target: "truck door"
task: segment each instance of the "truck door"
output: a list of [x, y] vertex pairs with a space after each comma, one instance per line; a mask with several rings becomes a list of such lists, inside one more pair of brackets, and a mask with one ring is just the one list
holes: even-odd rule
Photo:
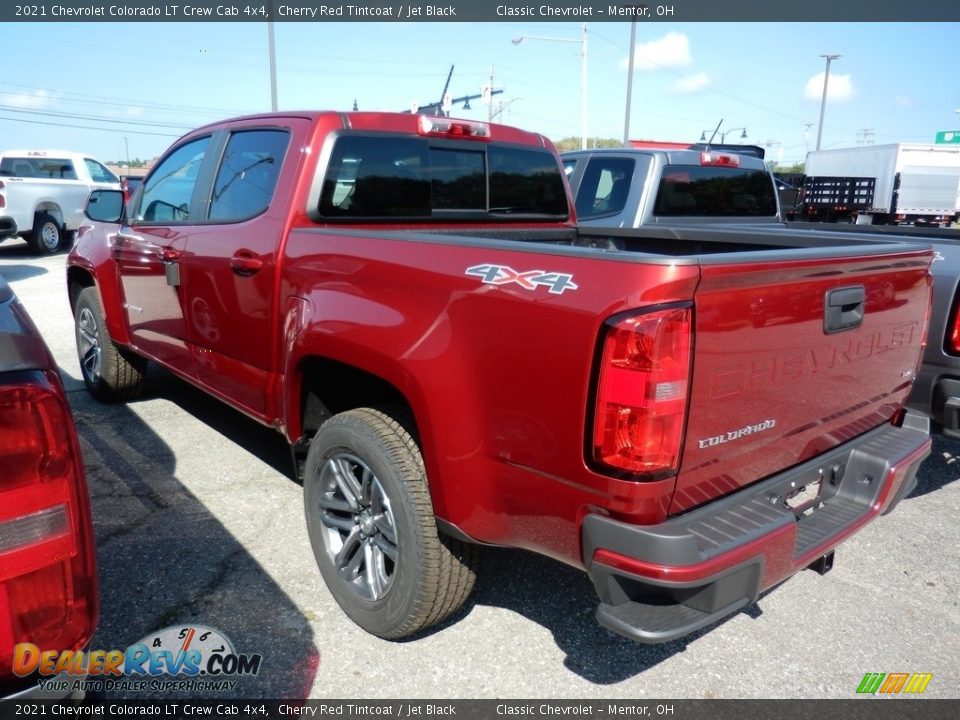
[[288, 205], [274, 200], [291, 196], [297, 173], [294, 167], [281, 174], [283, 162], [293, 165], [302, 157], [289, 149], [301, 146], [290, 141], [298, 126], [305, 137], [310, 124], [305, 120], [289, 119], [290, 127], [239, 126], [225, 137], [206, 211], [187, 243], [187, 252], [180, 263], [188, 299], [186, 315], [199, 380], [217, 394], [253, 415], [263, 417], [267, 409], [267, 378], [278, 344], [280, 315], [273, 302], [276, 295], [278, 252], [287, 217]]
[[121, 227], [113, 242], [112, 250], [123, 291], [123, 308], [134, 345], [147, 355], [186, 375], [195, 376], [193, 357], [187, 345], [189, 339], [185, 321], [183, 288], [179, 280], [177, 262], [184, 251], [201, 198], [204, 173], [211, 136], [191, 140], [171, 150], [147, 177], [137, 208], [132, 208], [130, 224]]

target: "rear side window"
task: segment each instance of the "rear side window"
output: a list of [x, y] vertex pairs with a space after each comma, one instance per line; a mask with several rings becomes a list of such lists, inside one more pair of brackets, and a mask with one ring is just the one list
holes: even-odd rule
[[318, 210], [322, 216], [373, 219], [404, 218], [443, 219], [459, 213], [504, 216], [516, 214], [551, 215], [565, 218], [567, 214], [566, 196], [562, 177], [554, 156], [547, 151], [483, 144], [432, 144], [426, 139], [384, 135], [380, 137], [347, 135], [337, 139], [325, 177]]
[[143, 190], [137, 219], [142, 222], [155, 223], [184, 222], [189, 218], [192, 198], [198, 175], [210, 138], [205, 137], [184, 144], [165, 157], [153, 171], [147, 179]]
[[270, 129], [233, 132], [228, 142], [216, 178], [209, 213], [209, 220], [233, 221], [251, 218], [265, 211], [271, 202], [289, 139], [287, 131]]
[[575, 202], [578, 219], [586, 219], [620, 213], [624, 209], [634, 172], [635, 162], [634, 158], [612, 157], [597, 157], [589, 161], [579, 185]]
[[751, 217], [770, 216], [778, 214], [773, 184], [769, 174], [763, 170], [723, 167], [670, 165], [664, 168], [655, 205], [655, 214], [662, 216], [679, 217], [684, 216]]
[[68, 159], [25, 157], [11, 157], [7, 156], [0, 160], [0, 175], [12, 177], [47, 179], [58, 179], [77, 180], [78, 178], [72, 161]]
[[84, 162], [93, 182], [114, 183], [119, 182], [118, 178], [107, 168], [97, 161], [89, 158], [85, 158]]

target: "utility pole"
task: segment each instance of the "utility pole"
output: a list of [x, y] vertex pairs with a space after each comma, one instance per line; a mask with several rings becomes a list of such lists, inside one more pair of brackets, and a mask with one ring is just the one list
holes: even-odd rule
[[588, 57], [587, 24], [581, 23], [581, 39], [577, 40], [569, 38], [523, 35], [513, 39], [511, 44], [518, 45], [525, 39], [572, 43], [581, 44], [581, 149], [587, 149], [587, 99], [588, 95], [587, 84], [587, 61]]
[[875, 130], [871, 128], [863, 128], [856, 133], [862, 137], [857, 143], [858, 146], [873, 145], [873, 139], [872, 139], [875, 134]]
[[[494, 113], [493, 108], [493, 104], [492, 93], [489, 98], [488, 109], [488, 122], [492, 122]], [[494, 67], [495, 66], [491, 65], [489, 79], [489, 86], [491, 93], [494, 86]]]
[[823, 91], [821, 105], [818, 131], [816, 147], [817, 152], [821, 149], [822, 132], [823, 128], [825, 110], [831, 62], [835, 59], [842, 57], [840, 54], [825, 54], [820, 56], [826, 59], [826, 64], [824, 76]]
[[810, 122], [805, 122], [804, 127], [803, 137], [805, 148], [805, 153], [809, 153], [809, 131], [814, 123]]

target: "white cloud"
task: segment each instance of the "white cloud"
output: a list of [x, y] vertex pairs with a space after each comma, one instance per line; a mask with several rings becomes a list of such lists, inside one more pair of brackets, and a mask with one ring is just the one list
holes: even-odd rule
[[711, 84], [711, 80], [706, 73], [701, 72], [696, 74], [683, 77], [673, 86], [675, 91], [684, 94], [691, 94], [699, 92], [705, 89]]
[[[850, 75], [840, 75], [831, 73], [828, 86], [828, 99], [832, 101], [841, 101], [849, 99], [853, 94], [853, 87]], [[824, 73], [821, 72], [808, 79], [805, 88], [805, 98], [812, 100], [821, 100], [823, 91]]]
[[[690, 66], [693, 62], [690, 52], [688, 37], [684, 34], [671, 31], [661, 38], [644, 43], [637, 44], [634, 53], [635, 70], [642, 71]], [[625, 58], [621, 63], [622, 68], [627, 69], [629, 65], [629, 58]]]
[[134, 106], [128, 106], [126, 110], [127, 115], [131, 117], [140, 117], [144, 115], [145, 111], [144, 107]]
[[37, 90], [32, 93], [24, 93], [16, 94], [4, 99], [5, 103], [19, 108], [32, 109], [40, 109], [52, 106], [54, 101], [45, 90]]
[[900, 108], [909, 108], [914, 106], [916, 104], [912, 98], [905, 96], [896, 96], [894, 99], [896, 106]]

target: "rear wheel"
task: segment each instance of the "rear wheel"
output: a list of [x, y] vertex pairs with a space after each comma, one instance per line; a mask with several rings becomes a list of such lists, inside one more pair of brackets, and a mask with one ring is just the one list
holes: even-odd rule
[[341, 413], [328, 420], [313, 438], [307, 458], [304, 481], [306, 519], [312, 548], [326, 584], [343, 611], [363, 629], [382, 638], [394, 639], [411, 635], [450, 616], [465, 602], [474, 584], [474, 546], [438, 534], [421, 454], [413, 438], [397, 420], [377, 410], [366, 408]]
[[79, 294], [75, 308], [75, 330], [78, 353], [83, 379], [89, 392], [97, 399], [106, 402], [115, 402], [134, 398], [141, 392], [144, 381], [145, 360], [117, 347], [111, 339], [107, 331], [98, 294], [95, 288], [87, 287]]
[[49, 213], [41, 212], [35, 216], [33, 229], [28, 238], [31, 247], [37, 254], [51, 254], [60, 249], [64, 234], [64, 229], [55, 217]]

